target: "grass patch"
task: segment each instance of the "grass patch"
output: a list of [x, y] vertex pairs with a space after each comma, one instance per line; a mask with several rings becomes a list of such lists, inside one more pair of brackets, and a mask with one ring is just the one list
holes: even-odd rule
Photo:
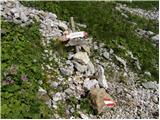
[[85, 113], [90, 114], [97, 115], [98, 111], [97, 113], [97, 110], [92, 107], [92, 104], [89, 98], [88, 97], [86, 98], [82, 98], [80, 102], [80, 109]]
[[40, 24], [36, 23], [25, 27], [22, 27], [13, 23], [9, 23], [2, 20], [2, 24], [1, 25], [2, 29], [4, 32], [1, 37], [2, 37], [1, 44], [2, 49], [1, 66], [2, 77], [1, 84], [2, 82], [1, 91], [1, 100], [2, 104], [1, 117], [4, 118], [11, 118], [9, 119], [19, 118], [23, 119], [24, 118], [50, 118], [51, 114], [50, 115], [51, 112], [47, 106], [41, 101], [38, 98], [37, 94], [38, 90], [38, 85], [39, 87], [38, 81], [43, 79], [41, 67], [42, 59], [41, 53], [42, 51], [42, 47], [40, 44], [41, 36], [38, 29]]
[[128, 2], [124, 1], [126, 2], [120, 2], [123, 3], [130, 7], [135, 8], [139, 8], [147, 10], [153, 10], [154, 8], [159, 9], [159, 1], [136, 1]]
[[134, 27], [137, 27], [143, 29], [147, 31], [151, 31], [157, 34], [159, 33], [159, 26], [158, 28], [159, 21], [157, 20], [146, 19], [142, 17], [135, 15], [128, 14], [128, 16], [129, 16], [127, 20], [130, 21], [137, 23], [138, 24]]

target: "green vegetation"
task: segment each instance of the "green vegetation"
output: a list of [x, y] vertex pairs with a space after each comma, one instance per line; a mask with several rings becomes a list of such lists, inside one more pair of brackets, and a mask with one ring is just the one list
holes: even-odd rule
[[38, 91], [38, 85], [39, 87], [38, 81], [43, 79], [41, 68], [41, 64], [42, 60], [41, 56], [42, 48], [40, 44], [40, 41], [41, 37], [38, 30], [39, 24], [37, 23], [28, 26], [23, 28], [18, 25], [12, 23], [4, 22], [2, 19], [2, 29], [5, 33], [2, 34], [2, 38], [1, 45], [2, 49], [1, 68], [2, 78], [1, 85], [2, 83], [1, 90], [1, 102], [2, 106], [1, 117], [4, 118], [49, 118], [51, 112], [49, 108], [45, 105], [45, 103], [38, 99], [37, 93]]
[[157, 34], [159, 33], [159, 29], [158, 22], [160, 21], [155, 20], [145, 19], [141, 17], [136, 15], [132, 15], [128, 13], [126, 14], [129, 16], [126, 20], [130, 21], [131, 22], [135, 22], [137, 25], [136, 24], [135, 28], [139, 28], [143, 29], [147, 31], [151, 31]]
[[80, 108], [84, 113], [91, 114], [97, 114], [97, 110], [93, 108], [93, 107], [89, 98], [90, 97], [85, 97], [87, 98], [82, 98], [80, 102]]
[[135, 8], [139, 8], [147, 10], [153, 10], [154, 8], [159, 9], [159, 1], [158, 0], [148, 1], [134, 1], [134, 0], [131, 2], [122, 2], [120, 3], [125, 3], [127, 6]]
[[[74, 17], [76, 22], [84, 23], [87, 24], [87, 29], [85, 29], [95, 40], [102, 41], [105, 43], [107, 48], [111, 48], [122, 57], [127, 58], [123, 55], [124, 54], [119, 52], [117, 45], [121, 45], [125, 47], [129, 50], [132, 51], [134, 56], [139, 58], [140, 60], [141, 66], [143, 71], [150, 71], [152, 74], [152, 78], [148, 80], [157, 80], [158, 82], [158, 70], [156, 66], [158, 65], [158, 49], [153, 46], [151, 41], [144, 38], [140, 38], [136, 36], [134, 31], [137, 27], [148, 30], [158, 33], [158, 22], [144, 19], [137, 16], [131, 16], [130, 14], [128, 19], [125, 18], [117, 11], [113, 8], [116, 6], [116, 2], [88, 2], [90, 1], [85, 2], [83, 1], [79, 2], [73, 1], [75, 2], [50, 2], [52, 1], [46, 2], [41, 1], [39, 2], [35, 2], [31, 1], [33, 2], [21, 2], [25, 5], [39, 9], [52, 12], [56, 14], [60, 19], [68, 21], [72, 15]], [[136, 4], [138, 7], [143, 6], [147, 9], [151, 8], [150, 2], [133, 2], [135, 7]], [[132, 26], [128, 21], [128, 20], [133, 21], [137, 23], [137, 26]], [[152, 2], [152, 6], [157, 6], [158, 2]]]
[[[11, 23], [6, 22], [2, 20], [2, 31], [3, 29], [1, 44], [2, 45], [1, 72], [2, 74], [1, 79], [1, 109], [2, 107], [1, 116], [3, 118], [51, 118], [53, 113], [52, 112], [43, 101], [40, 100], [37, 95], [39, 83], [40, 79], [44, 82], [43, 86], [49, 94], [49, 91], [58, 91], [54, 89], [50, 89], [45, 76], [42, 76], [43, 71], [41, 70], [42, 58], [42, 51], [43, 49], [40, 43], [41, 39], [41, 36], [39, 32], [39, 24], [37, 23], [24, 27]], [[117, 3], [113, 2], [64, 2], [38, 1], [40, 2], [32, 1], [28, 2], [22, 1], [24, 5], [52, 12], [56, 14], [60, 19], [68, 21], [72, 15], [74, 17], [76, 22], [84, 23], [87, 24], [87, 29], [83, 29], [88, 32], [95, 40], [104, 42], [106, 44], [105, 48], [112, 48], [114, 52], [123, 58], [128, 60], [128, 65], [136, 71], [143, 74], [145, 70], [146, 71], [150, 71], [152, 75], [151, 78], [145, 78], [151, 80], [158, 80], [158, 74], [159, 76], [158, 67], [158, 49], [152, 45], [152, 43], [149, 39], [141, 38], [137, 37], [134, 32], [136, 28], [140, 28], [153, 31], [153, 32], [158, 33], [158, 22], [144, 19], [137, 16], [129, 15], [128, 19], [124, 18], [119, 12], [114, 9]], [[67, 103], [72, 105], [72, 107], [76, 109], [76, 104], [80, 102], [81, 107], [80, 109], [85, 112], [90, 114], [94, 114], [95, 112], [91, 106], [89, 99], [85, 98], [80, 101], [78, 101], [74, 98], [71, 98]], [[127, 49], [133, 52], [133, 55], [139, 58], [141, 65], [143, 71], [138, 71], [132, 63], [129, 58], [126, 54], [127, 53], [116, 46], [121, 45]], [[67, 57], [67, 51], [72, 49], [71, 48], [67, 48], [62, 44], [57, 41], [52, 43], [49, 49], [54, 51], [56, 50], [59, 54], [65, 58]], [[146, 9], [150, 9], [157, 5], [158, 2], [152, 2], [154, 4], [149, 4], [150, 2], [133, 2], [133, 4], [127, 3], [134, 7], [135, 6]], [[65, 110], [65, 103], [64, 106], [60, 104], [58, 108], [57, 113], [63, 117], [66, 115]], [[46, 60], [46, 62], [50, 62], [54, 63], [52, 67], [57, 68], [56, 62]], [[128, 21], [132, 21], [137, 23], [137, 26], [132, 26]], [[53, 74], [55, 81], [57, 73], [55, 72], [50, 74]], [[75, 111], [73, 114], [75, 117], [79, 114]]]

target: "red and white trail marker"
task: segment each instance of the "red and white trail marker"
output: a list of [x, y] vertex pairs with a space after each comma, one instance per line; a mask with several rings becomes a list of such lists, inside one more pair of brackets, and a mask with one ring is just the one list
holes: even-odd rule
[[110, 107], [110, 108], [115, 106], [116, 104], [113, 100], [108, 98], [104, 98], [104, 103], [106, 107]]

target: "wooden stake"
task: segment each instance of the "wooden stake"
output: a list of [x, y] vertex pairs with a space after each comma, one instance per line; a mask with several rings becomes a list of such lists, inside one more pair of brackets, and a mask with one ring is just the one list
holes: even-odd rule
[[[75, 27], [75, 23], [73, 17], [70, 18], [71, 22], [72, 31], [75, 32], [76, 32]], [[76, 46], [76, 52], [79, 52], [79, 46]]]

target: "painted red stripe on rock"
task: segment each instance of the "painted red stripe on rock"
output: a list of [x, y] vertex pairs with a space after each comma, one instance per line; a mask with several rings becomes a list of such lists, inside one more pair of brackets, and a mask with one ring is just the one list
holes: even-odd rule
[[111, 107], [115, 106], [114, 102], [113, 104], [106, 104], [105, 106]]

